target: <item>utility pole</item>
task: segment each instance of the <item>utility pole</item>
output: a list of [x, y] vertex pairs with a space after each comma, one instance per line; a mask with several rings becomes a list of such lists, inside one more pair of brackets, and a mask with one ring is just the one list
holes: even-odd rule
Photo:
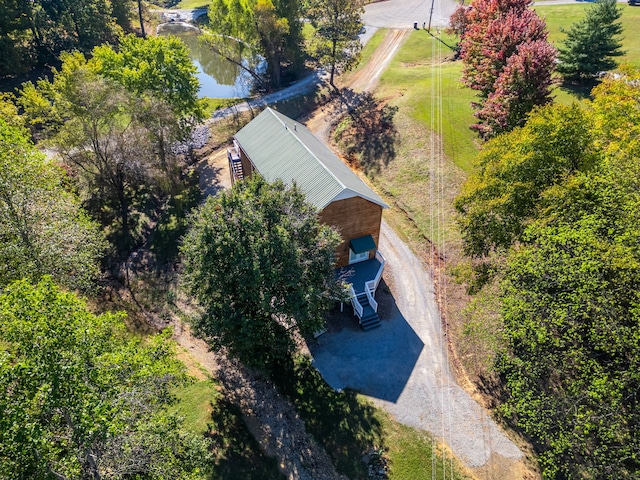
[[431, 5], [429, 20], [427, 31], [430, 33], [430, 29], [431, 25], [432, 17], [434, 9], [434, 4], [435, 0], [432, 0]]

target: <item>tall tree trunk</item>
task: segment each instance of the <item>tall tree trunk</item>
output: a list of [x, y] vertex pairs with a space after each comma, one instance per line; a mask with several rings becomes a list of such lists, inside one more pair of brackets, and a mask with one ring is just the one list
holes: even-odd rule
[[335, 38], [332, 42], [332, 61], [330, 79], [330, 85], [336, 90], [338, 90], [334, 83], [335, 67], [336, 63], [337, 41]]
[[143, 17], [142, 0], [137, 0], [138, 5], [138, 9], [139, 19], [141, 31], [142, 38], [146, 38], [146, 35], [144, 26]]

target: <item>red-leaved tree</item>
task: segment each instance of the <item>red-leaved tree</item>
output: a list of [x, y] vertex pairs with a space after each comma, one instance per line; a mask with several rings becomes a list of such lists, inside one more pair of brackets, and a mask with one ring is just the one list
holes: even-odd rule
[[528, 113], [535, 107], [549, 103], [552, 83], [552, 73], [556, 55], [556, 49], [545, 41], [539, 40], [518, 45], [516, 53], [510, 56], [504, 69], [498, 77], [494, 84], [495, 90], [491, 92], [481, 108], [476, 111], [475, 116], [479, 119], [479, 123], [470, 127], [478, 132], [482, 138], [490, 138], [524, 124]]
[[[479, 101], [473, 103], [480, 124], [473, 127], [486, 138], [502, 131], [497, 125], [504, 124], [506, 130], [522, 123], [533, 106], [549, 102], [551, 76], [554, 70], [555, 50], [547, 41], [546, 25], [529, 6], [529, 0], [475, 0], [470, 7], [459, 7], [451, 18], [451, 29], [461, 35], [460, 56], [464, 63], [462, 80], [464, 84], [478, 92]], [[509, 103], [500, 97], [508, 94]], [[491, 115], [501, 113], [495, 121]], [[484, 107], [491, 97], [489, 109]], [[509, 74], [503, 74], [510, 64]], [[521, 49], [522, 44], [531, 46]], [[535, 66], [535, 71], [526, 71]], [[540, 103], [531, 103], [532, 99]]]

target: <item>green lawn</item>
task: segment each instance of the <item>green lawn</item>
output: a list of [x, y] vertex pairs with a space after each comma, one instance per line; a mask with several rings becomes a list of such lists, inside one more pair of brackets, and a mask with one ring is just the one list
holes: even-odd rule
[[[424, 30], [414, 31], [381, 77], [378, 96], [382, 98], [395, 97], [391, 102], [399, 107], [425, 128], [431, 129], [434, 120], [442, 120], [442, 131], [445, 153], [454, 164], [466, 171], [470, 171], [476, 154], [475, 141], [476, 135], [468, 128], [474, 121], [470, 104], [474, 97], [473, 92], [460, 84], [461, 62], [451, 61], [452, 52], [450, 48], [430, 36]], [[443, 35], [443, 41], [450, 45], [455, 45], [455, 37]]]
[[283, 480], [284, 476], [278, 470], [276, 460], [266, 456], [248, 430], [239, 409], [226, 400], [211, 380], [200, 380], [188, 385], [176, 391], [178, 402], [170, 411], [185, 418], [185, 426], [193, 432], [205, 434], [213, 441], [213, 458], [206, 476], [207, 480], [245, 479], [250, 480]]
[[389, 461], [389, 478], [393, 480], [407, 480], [437, 478], [448, 478], [454, 480], [469, 478], [462, 473], [458, 462], [449, 455], [443, 455], [439, 447], [432, 437], [425, 432], [416, 430], [384, 417], [382, 422], [388, 447], [387, 454]]
[[211, 4], [211, 0], [182, 0], [172, 8], [179, 9], [192, 9], [207, 8]]

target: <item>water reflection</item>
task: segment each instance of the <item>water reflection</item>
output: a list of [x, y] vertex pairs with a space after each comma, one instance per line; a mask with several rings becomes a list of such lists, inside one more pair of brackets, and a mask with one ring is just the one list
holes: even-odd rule
[[183, 40], [189, 49], [191, 57], [198, 70], [196, 74], [200, 82], [199, 97], [225, 98], [240, 97], [247, 97], [250, 93], [252, 86], [252, 77], [237, 66], [216, 54], [198, 41], [199, 30], [191, 24], [179, 22], [172, 22], [158, 26], [158, 35], [173, 35]]

